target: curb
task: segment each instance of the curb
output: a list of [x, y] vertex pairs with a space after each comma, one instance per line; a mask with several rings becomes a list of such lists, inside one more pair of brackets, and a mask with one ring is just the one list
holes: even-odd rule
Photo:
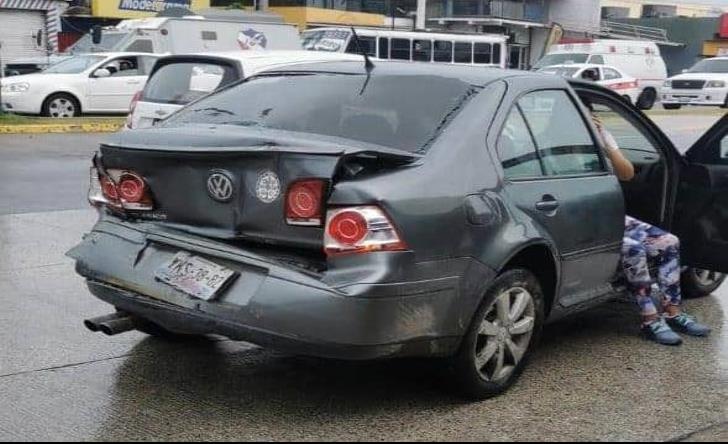
[[0, 125], [0, 134], [49, 134], [54, 133], [58, 134], [69, 133], [110, 133], [119, 131], [124, 127], [124, 123], [120, 122], [116, 123], [103, 123], [49, 124], [26, 124]]

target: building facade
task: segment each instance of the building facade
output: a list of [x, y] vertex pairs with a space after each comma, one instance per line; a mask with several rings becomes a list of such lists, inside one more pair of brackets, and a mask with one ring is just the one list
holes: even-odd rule
[[618, 19], [626, 19], [684, 17], [700, 18], [717, 17], [723, 13], [728, 11], [728, 1], [725, 6], [712, 6], [703, 4], [699, 4], [666, 0], [602, 0], [601, 4], [602, 8], [602, 17], [609, 20]]
[[0, 0], [0, 52], [0, 57], [5, 61], [24, 58], [41, 57], [54, 53], [58, 50], [58, 36], [61, 25], [61, 16], [69, 5], [69, 1], [61, 0]]

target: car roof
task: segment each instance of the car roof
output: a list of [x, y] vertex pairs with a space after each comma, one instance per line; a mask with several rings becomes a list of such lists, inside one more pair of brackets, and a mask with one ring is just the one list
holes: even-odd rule
[[194, 59], [207, 60], [224, 60], [228, 61], [239, 62], [247, 75], [257, 72], [261, 70], [278, 66], [283, 66], [302, 63], [312, 63], [334, 61], [354, 61], [361, 60], [361, 56], [344, 53], [336, 53], [320, 52], [300, 50], [291, 50], [287, 51], [248, 51], [212, 52], [188, 54], [180, 54], [164, 57], [162, 60], [167, 64], [172, 63], [176, 60], [183, 62], [187, 62]]
[[134, 52], [99, 52], [95, 53], [91, 53], [75, 54], [71, 57], [82, 56], [89, 56], [112, 57], [125, 57], [123, 56], [132, 57], [140, 56], [157, 57], [161, 57], [164, 55], [150, 53]]
[[[532, 77], [536, 79], [547, 79], [554, 76], [524, 71], [506, 70], [500, 68], [428, 63], [385, 61], [375, 60], [372, 75], [423, 76], [433, 76], [454, 79], [478, 86], [484, 86], [498, 80], [513, 77]], [[359, 61], [333, 62], [324, 62], [308, 64], [304, 63], [282, 69], [283, 73], [297, 72], [356, 74], [366, 74], [364, 58], [360, 57]], [[271, 70], [268, 74], [274, 74], [277, 70]]]

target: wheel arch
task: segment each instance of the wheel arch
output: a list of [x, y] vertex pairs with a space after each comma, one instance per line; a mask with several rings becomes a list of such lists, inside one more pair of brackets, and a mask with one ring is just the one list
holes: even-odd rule
[[541, 284], [545, 299], [546, 316], [548, 317], [557, 299], [557, 295], [561, 276], [561, 267], [553, 248], [546, 241], [535, 241], [524, 245], [513, 252], [498, 270], [499, 274], [510, 269], [521, 268], [525, 269], [533, 273], [537, 278]]
[[48, 102], [53, 96], [62, 94], [71, 96], [75, 100], [79, 107], [79, 114], [83, 113], [85, 106], [81, 99], [80, 100], [80, 95], [71, 91], [65, 90], [58, 90], [60, 91], [55, 91], [51, 93], [47, 94], [42, 103], [41, 108], [41, 112], [43, 112]]

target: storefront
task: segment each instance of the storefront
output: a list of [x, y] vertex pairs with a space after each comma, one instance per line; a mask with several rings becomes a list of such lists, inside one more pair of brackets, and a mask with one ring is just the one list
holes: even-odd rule
[[93, 0], [91, 4], [92, 13], [94, 17], [118, 19], [126, 19], [141, 18], [155, 16], [160, 13], [173, 8], [184, 8], [196, 12], [210, 8], [210, 0]]
[[60, 29], [60, 17], [68, 6], [68, 2], [59, 0], [0, 0], [0, 33], [1, 55], [4, 62], [25, 58], [42, 57], [57, 51], [58, 47], [58, 33]]

